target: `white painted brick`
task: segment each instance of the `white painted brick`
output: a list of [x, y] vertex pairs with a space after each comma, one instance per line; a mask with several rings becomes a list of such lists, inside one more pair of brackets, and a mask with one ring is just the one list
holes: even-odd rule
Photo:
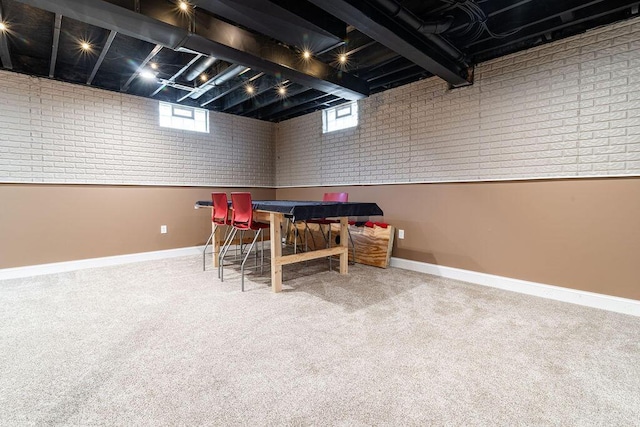
[[612, 154], [608, 157], [610, 157], [610, 161], [615, 162], [636, 161], [640, 161], [640, 152], [631, 152], [627, 153], [622, 153]]
[[[273, 185], [275, 181], [273, 124], [216, 113], [210, 113], [211, 134], [164, 130], [157, 126], [157, 102], [150, 100], [80, 86], [23, 76], [18, 79], [4, 78], [15, 74], [0, 72], [0, 92], [12, 93], [22, 98], [20, 108], [0, 106], [0, 124], [8, 123], [0, 126], [0, 148], [10, 147], [20, 140], [19, 132], [28, 132], [32, 157], [29, 175], [14, 173], [4, 181], [20, 182], [109, 183], [169, 185], [218, 185], [222, 182], [236, 183], [239, 178], [245, 179], [243, 169], [220, 168], [219, 164], [233, 158], [253, 171], [249, 185]], [[240, 142], [243, 148], [234, 151], [234, 145], [229, 140]], [[5, 161], [3, 156], [0, 160], [0, 172]], [[189, 155], [184, 156], [187, 146]]]
[[[445, 83], [434, 77], [374, 95], [359, 102], [361, 121], [358, 128], [322, 135], [320, 111], [275, 125], [212, 112], [210, 136], [157, 128], [154, 102], [141, 98], [8, 73], [0, 93], [14, 102], [15, 108], [0, 115], [0, 143], [0, 153], [10, 153], [30, 171], [17, 170], [6, 173], [0, 160], [0, 176], [24, 182], [67, 182], [128, 183], [135, 182], [203, 185], [221, 183], [255, 185], [307, 185], [523, 178], [640, 173], [640, 80], [640, 22], [637, 18], [477, 65], [474, 86], [448, 91]], [[241, 172], [251, 167], [251, 178]]]

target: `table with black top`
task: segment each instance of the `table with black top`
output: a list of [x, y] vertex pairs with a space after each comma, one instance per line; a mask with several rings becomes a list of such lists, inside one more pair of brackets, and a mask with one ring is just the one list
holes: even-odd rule
[[[311, 201], [275, 200], [253, 200], [254, 221], [270, 223], [271, 276], [272, 290], [279, 293], [282, 288], [282, 266], [303, 261], [336, 255], [340, 255], [340, 274], [348, 274], [348, 217], [382, 216], [383, 212], [375, 203], [357, 202], [333, 202]], [[281, 243], [282, 227], [285, 218], [295, 221], [329, 218], [340, 219], [340, 246], [289, 255], [282, 255], [282, 247]], [[213, 242], [213, 258], [214, 266], [218, 267], [219, 240], [218, 231], [216, 226]], [[195, 208], [212, 207], [212, 201], [197, 201]]]

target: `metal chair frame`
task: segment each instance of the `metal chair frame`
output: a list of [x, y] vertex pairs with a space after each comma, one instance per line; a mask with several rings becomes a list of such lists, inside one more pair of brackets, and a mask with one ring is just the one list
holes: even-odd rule
[[[244, 273], [247, 268], [260, 268], [262, 275], [264, 270], [264, 236], [263, 229], [268, 228], [268, 224], [259, 223], [253, 221], [253, 211], [250, 193], [242, 192], [244, 193], [231, 193], [233, 213], [231, 221], [232, 231], [227, 238], [219, 256], [219, 276], [222, 282], [224, 279], [224, 259], [229, 249], [231, 243], [239, 231], [241, 231], [240, 250], [241, 258], [243, 253], [245, 253], [241, 263], [241, 289], [244, 293]], [[252, 250], [260, 236], [262, 236], [260, 252], [260, 265], [257, 264], [258, 258], [257, 248], [256, 246], [255, 257], [256, 265], [252, 267], [246, 267], [246, 263]], [[248, 230], [254, 231], [254, 237], [248, 249], [244, 252], [244, 241], [242, 234]]]

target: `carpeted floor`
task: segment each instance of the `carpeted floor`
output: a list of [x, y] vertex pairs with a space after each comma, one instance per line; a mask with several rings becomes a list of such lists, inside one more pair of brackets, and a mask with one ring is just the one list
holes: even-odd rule
[[410, 425], [486, 425], [627, 426], [640, 425], [640, 318], [587, 308], [392, 268], [387, 270], [355, 265], [347, 277], [328, 271], [324, 260], [298, 268], [285, 267], [285, 291], [274, 295], [268, 286], [269, 277], [248, 276], [247, 292], [241, 294], [238, 273], [228, 268], [221, 284], [212, 268], [202, 273], [200, 257], [194, 256], [13, 280], [0, 281], [0, 425]]

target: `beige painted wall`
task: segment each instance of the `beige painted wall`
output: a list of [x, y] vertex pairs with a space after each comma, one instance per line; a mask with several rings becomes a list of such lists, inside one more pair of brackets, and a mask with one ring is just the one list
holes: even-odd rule
[[[275, 198], [275, 190], [255, 188], [161, 187], [131, 186], [52, 185], [0, 184], [0, 268], [5, 268], [84, 259], [202, 245], [206, 242], [211, 230], [210, 209], [194, 209], [194, 203], [198, 200], [210, 200], [211, 191], [251, 191], [254, 198], [271, 199]], [[164, 223], [168, 228], [168, 234], [160, 234], [160, 227]]]
[[[223, 114], [211, 114], [217, 132], [207, 136], [157, 128], [154, 101], [4, 72], [0, 89], [9, 106], [0, 113], [0, 181], [26, 184], [0, 184], [0, 268], [4, 268], [202, 245], [210, 233], [209, 210], [193, 210], [193, 201], [209, 198], [214, 185], [310, 185], [353, 184], [342, 187], [252, 189], [255, 198], [320, 199], [325, 189], [349, 191], [352, 200], [376, 201], [386, 213], [384, 220], [406, 231], [406, 240], [396, 240], [393, 256], [640, 300], [640, 142], [638, 138], [639, 86], [632, 84], [638, 68], [640, 29], [637, 18], [478, 65], [474, 86], [451, 91], [438, 79], [428, 79], [370, 96], [360, 103], [361, 122], [358, 128], [322, 135], [319, 112], [274, 125]], [[469, 183], [463, 181], [543, 177], [550, 180]], [[82, 118], [78, 123], [59, 122], [56, 115], [67, 110]], [[261, 160], [260, 174], [247, 175], [241, 164], [255, 166]], [[596, 179], [562, 180], [569, 176], [602, 176]], [[79, 183], [75, 185], [34, 184], [38, 182]], [[160, 224], [168, 225], [169, 234], [159, 234]], [[607, 174], [637, 177], [610, 179]], [[85, 103], [87, 96], [102, 102]], [[111, 184], [154, 184], [148, 186]]]
[[[385, 213], [383, 220], [405, 230], [406, 239], [396, 241], [392, 256], [576, 289], [640, 300], [640, 178], [593, 179], [421, 184], [267, 189], [251, 188], [254, 198], [271, 199], [321, 199], [324, 191], [348, 191], [352, 201], [375, 201]], [[193, 210], [194, 201], [209, 199], [211, 191], [246, 191], [239, 188], [113, 186], [2, 184], [0, 188], [0, 268], [5, 268], [203, 245], [210, 232], [210, 211], [205, 209]], [[159, 233], [161, 224], [167, 224], [169, 232], [165, 235]]]
[[590, 179], [423, 184], [328, 187], [282, 188], [276, 191], [278, 199], [321, 199], [324, 191], [346, 191], [350, 193], [350, 201], [370, 201], [378, 203], [385, 213], [384, 220], [405, 231], [406, 239], [396, 241], [392, 256], [570, 288], [640, 300], [640, 178]]

